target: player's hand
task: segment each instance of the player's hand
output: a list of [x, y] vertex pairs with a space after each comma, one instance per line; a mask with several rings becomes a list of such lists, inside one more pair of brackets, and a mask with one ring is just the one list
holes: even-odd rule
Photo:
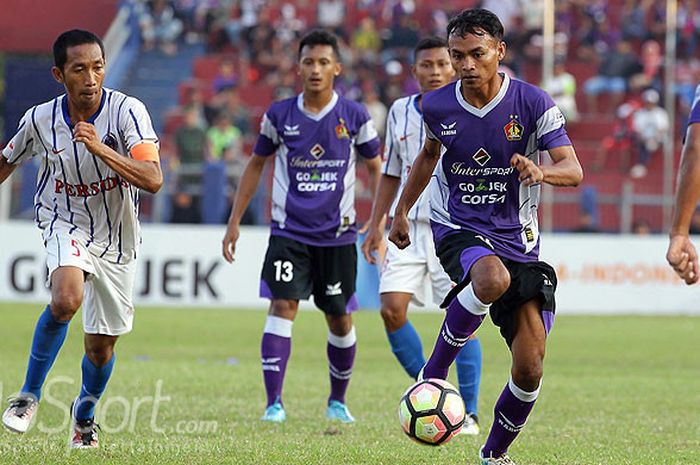
[[83, 121], [76, 124], [73, 130], [73, 141], [84, 143], [88, 151], [94, 154], [97, 154], [99, 148], [102, 144], [94, 125]]
[[395, 244], [400, 249], [404, 249], [410, 245], [409, 228], [409, 223], [407, 217], [404, 215], [400, 215], [396, 214], [392, 222], [392, 226], [389, 235], [389, 240]]
[[382, 230], [378, 228], [370, 228], [362, 244], [361, 249], [365, 259], [368, 263], [373, 265], [377, 263], [377, 258], [382, 256], [385, 246]]
[[698, 256], [695, 248], [688, 236], [679, 235], [671, 236], [666, 258], [669, 264], [680, 277], [689, 285], [697, 283], [699, 279], [698, 270]]
[[528, 158], [516, 153], [512, 157], [510, 161], [511, 166], [518, 170], [519, 174], [519, 181], [527, 186], [540, 183], [543, 181], [544, 175], [540, 167]]
[[236, 243], [239, 237], [240, 233], [239, 225], [230, 223], [227, 227], [226, 232], [222, 241], [222, 253], [225, 260], [230, 263], [234, 262], [235, 249]]

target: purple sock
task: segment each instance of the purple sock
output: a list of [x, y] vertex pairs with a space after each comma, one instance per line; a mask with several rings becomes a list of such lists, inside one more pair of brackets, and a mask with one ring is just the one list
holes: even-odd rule
[[291, 337], [292, 321], [273, 316], [268, 316], [263, 334], [261, 345], [261, 357], [263, 374], [267, 398], [267, 407], [277, 402], [281, 402], [281, 398], [286, 366], [290, 356], [291, 350]]
[[327, 353], [329, 364], [329, 370], [331, 391], [329, 398], [329, 402], [335, 400], [345, 404], [345, 396], [352, 372], [356, 351], [356, 337], [354, 325], [350, 332], [345, 336], [336, 336], [329, 332], [328, 336]]
[[490, 306], [479, 301], [473, 291], [471, 284], [466, 287], [452, 301], [447, 308], [445, 318], [431, 355], [423, 370], [423, 379], [434, 378], [446, 379], [450, 365], [454, 362], [462, 347], [466, 344], [468, 337], [476, 331], [481, 324]]
[[482, 452], [484, 457], [492, 457], [497, 458], [506, 453], [509, 447], [525, 424], [539, 393], [539, 388], [532, 392], [523, 391], [511, 379], [504, 389], [494, 408], [494, 421], [488, 438]]

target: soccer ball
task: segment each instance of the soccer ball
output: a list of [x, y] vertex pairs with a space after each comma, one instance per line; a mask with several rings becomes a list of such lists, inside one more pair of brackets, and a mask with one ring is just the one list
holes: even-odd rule
[[408, 388], [401, 399], [399, 407], [399, 418], [404, 432], [412, 439], [422, 444], [437, 446], [445, 443], [460, 432], [465, 419], [465, 409], [463, 401], [459, 393], [455, 387], [446, 381], [440, 379], [433, 378], [420, 381]]

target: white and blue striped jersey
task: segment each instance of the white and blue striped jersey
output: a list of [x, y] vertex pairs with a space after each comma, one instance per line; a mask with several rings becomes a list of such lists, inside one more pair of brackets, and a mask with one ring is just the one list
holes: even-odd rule
[[[390, 210], [390, 216], [393, 217], [399, 199], [408, 177], [413, 164], [423, 146], [426, 136], [420, 104], [421, 93], [397, 99], [389, 110], [387, 120], [382, 173], [389, 176], [401, 178], [400, 188]], [[428, 222], [430, 218], [429, 194], [426, 189], [420, 196], [407, 215], [410, 220]]]
[[[16, 134], [1, 153], [10, 163], [17, 164], [33, 156], [42, 157], [35, 197], [34, 216], [45, 241], [57, 232], [67, 233], [81, 241], [92, 254], [115, 263], [125, 263], [135, 258], [141, 239], [138, 218], [139, 190], [125, 180], [98, 157], [89, 152], [83, 144], [73, 142], [73, 126], [70, 121], [66, 94], [31, 108], [21, 118]], [[140, 100], [104, 87], [99, 109], [88, 122], [94, 125], [103, 142], [126, 157], [136, 145], [143, 143], [159, 144], [146, 108]]]

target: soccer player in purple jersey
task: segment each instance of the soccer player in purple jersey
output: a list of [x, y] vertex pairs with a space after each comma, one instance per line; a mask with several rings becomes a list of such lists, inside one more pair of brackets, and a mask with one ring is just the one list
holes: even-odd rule
[[83, 358], [81, 390], [71, 409], [74, 430], [69, 446], [73, 448], [94, 448], [98, 446], [97, 426], [94, 420], [95, 406], [106, 387], [115, 362], [114, 348], [119, 336], [131, 332], [134, 313], [132, 294], [140, 237], [138, 217], [139, 188], [155, 194], [163, 183], [159, 160], [158, 141], [145, 106], [139, 100], [103, 86], [105, 71], [104, 47], [100, 39], [89, 31], [69, 30], [55, 40], [53, 77], [65, 87], [65, 94], [28, 110], [20, 122], [17, 132], [0, 156], [0, 184], [6, 179], [23, 160], [36, 156], [42, 162], [35, 200], [35, 220], [42, 233], [46, 250], [51, 301], [39, 318], [35, 330], [24, 384], [18, 396], [12, 399], [2, 418], [5, 428], [17, 433], [26, 432], [38, 407], [44, 381], [65, 339], [70, 321], [82, 303], [85, 354]]
[[690, 222], [700, 197], [700, 85], [698, 85], [692, 109], [689, 118], [683, 148], [679, 182], [677, 190], [674, 215], [670, 234], [670, 241], [666, 257], [668, 262], [680, 277], [689, 285], [697, 283], [699, 279], [698, 258], [696, 249], [689, 237]]
[[283, 422], [287, 418], [281, 396], [286, 366], [290, 356], [292, 327], [300, 301], [313, 294], [315, 305], [325, 313], [328, 327], [327, 351], [331, 389], [326, 414], [329, 419], [350, 423], [354, 420], [346, 405], [345, 396], [355, 359], [356, 339], [351, 313], [357, 306], [355, 295], [357, 256], [355, 245], [357, 233], [354, 205], [355, 169], [357, 154], [365, 161], [369, 172], [370, 189], [374, 195], [380, 174], [379, 140], [373, 123], [365, 107], [339, 96], [333, 89], [334, 79], [341, 71], [337, 38], [326, 31], [315, 30], [303, 37], [299, 46], [298, 72], [302, 80], [303, 91], [300, 95], [273, 104], [263, 117], [260, 133], [251, 158], [242, 176], [223, 241], [223, 256], [229, 263], [233, 261], [241, 218], [259, 182], [263, 167], [272, 154], [276, 153], [272, 198], [272, 217], [271, 234], [262, 272], [260, 296], [272, 299], [261, 342], [262, 369], [267, 396], [267, 405], [262, 421]]
[[[450, 20], [447, 29], [449, 54], [460, 80], [423, 96], [423, 113], [428, 138], [415, 162], [395, 212], [389, 239], [402, 249], [411, 244], [407, 213], [430, 181], [431, 224], [438, 256], [445, 270], [458, 285], [450, 291], [443, 304], [447, 306], [446, 315], [433, 351], [421, 374], [423, 378], [446, 378], [449, 367], [470, 335], [478, 328], [487, 312], [498, 327], [512, 353], [511, 376], [495, 406], [494, 421], [488, 439], [480, 451], [482, 465], [513, 464], [506, 451], [524, 425], [539, 393], [546, 339], [554, 320], [556, 276], [551, 266], [538, 260], [539, 242], [537, 207], [541, 183], [563, 186], [577, 186], [584, 175], [565, 129], [563, 116], [550, 97], [538, 88], [497, 72], [506, 50], [503, 27], [496, 15], [482, 8], [464, 11]], [[551, 165], [539, 166], [539, 150], [546, 150], [553, 161]]]
[[[427, 193], [423, 193], [408, 215], [415, 240], [407, 249], [400, 251], [392, 243], [388, 243], [381, 270], [379, 291], [381, 295], [381, 314], [392, 351], [410, 377], [415, 378], [425, 363], [421, 339], [407, 316], [409, 301], [421, 306], [426, 302], [423, 290], [426, 280], [430, 280], [434, 300], [439, 305], [454, 284], [442, 268], [436, 256], [430, 226], [430, 207]], [[401, 98], [393, 103], [388, 115], [383, 172], [369, 223], [368, 233], [361, 249], [369, 263], [376, 263], [374, 254], [384, 242], [384, 217], [393, 215], [392, 203], [397, 199], [397, 194], [408, 177], [413, 163], [424, 143], [425, 135], [421, 110], [423, 94], [444, 86], [455, 79], [455, 71], [451, 64], [446, 41], [437, 37], [430, 37], [420, 40], [414, 50], [413, 75], [418, 82], [421, 93]], [[461, 349], [456, 361], [459, 388], [468, 414], [461, 432], [474, 435], [479, 433], [477, 405], [481, 371], [481, 344], [474, 334]]]

